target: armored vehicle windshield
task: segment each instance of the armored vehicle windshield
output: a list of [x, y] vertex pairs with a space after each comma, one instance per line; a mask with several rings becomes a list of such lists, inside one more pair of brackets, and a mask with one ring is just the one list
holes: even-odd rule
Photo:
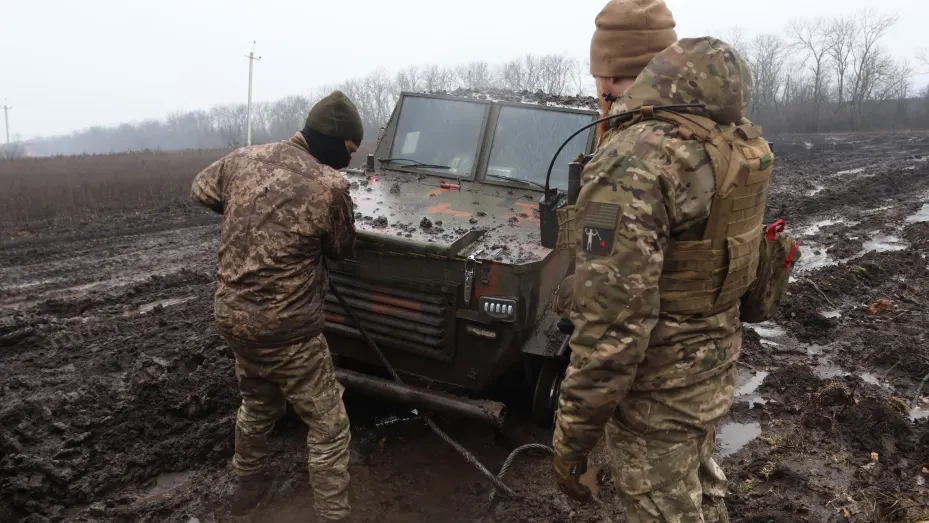
[[417, 167], [438, 174], [471, 179], [477, 162], [478, 146], [486, 113], [486, 106], [480, 103], [434, 98], [404, 97], [394, 140], [387, 162], [401, 166]]
[[[587, 114], [547, 109], [512, 106], [501, 106], [494, 129], [486, 175], [490, 183], [495, 178], [517, 180], [544, 187], [546, 171], [553, 155], [564, 139], [577, 129], [591, 122], [591, 116]], [[588, 135], [582, 134], [572, 140], [559, 155], [553, 169], [554, 174], [567, 172], [568, 164], [577, 153], [585, 151], [587, 147]], [[552, 187], [567, 190], [567, 178], [563, 176], [553, 176]]]
[[[505, 185], [536, 190], [544, 185], [546, 172], [552, 156], [565, 138], [577, 129], [593, 121], [597, 113], [586, 108], [558, 107], [543, 105], [404, 93], [378, 150], [379, 161], [383, 167], [393, 170], [409, 170], [421, 173], [495, 185]], [[552, 186], [563, 190], [567, 189], [566, 173], [569, 162], [579, 153], [589, 150], [593, 137], [593, 130], [576, 136], [563, 150], [553, 167]]]

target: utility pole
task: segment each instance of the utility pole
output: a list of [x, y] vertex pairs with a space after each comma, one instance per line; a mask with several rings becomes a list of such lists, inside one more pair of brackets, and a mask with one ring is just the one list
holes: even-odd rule
[[13, 108], [7, 105], [5, 103], [3, 107], [4, 111], [5, 122], [6, 138], [6, 147], [8, 151], [12, 151], [11, 146], [9, 126], [8, 111]]
[[251, 126], [252, 104], [252, 88], [253, 66], [255, 59], [260, 61], [261, 57], [255, 57], [254, 52], [256, 42], [253, 40], [253, 50], [246, 56], [249, 60], [248, 98], [247, 109], [247, 130], [246, 145], [251, 146]]

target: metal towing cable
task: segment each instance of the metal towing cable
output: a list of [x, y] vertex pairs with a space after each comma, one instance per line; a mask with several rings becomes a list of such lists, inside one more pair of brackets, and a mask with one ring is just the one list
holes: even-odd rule
[[[509, 497], [515, 499], [521, 497], [511, 488], [502, 482], [502, 478], [518, 454], [531, 450], [539, 450], [554, 454], [554, 449], [547, 445], [536, 443], [525, 444], [515, 449], [508, 457], [500, 471], [499, 475], [495, 475], [489, 470], [468, 450], [452, 438], [439, 427], [428, 414], [423, 413], [421, 416], [425, 424], [441, 439], [450, 445], [470, 463], [480, 471], [495, 487], [490, 496], [490, 504], [494, 503], [497, 491], [501, 491]], [[400, 384], [404, 383], [389, 361], [369, 334], [338, 288], [330, 278], [329, 286], [333, 294], [351, 320], [357, 327], [365, 341], [377, 356], [394, 381]]]

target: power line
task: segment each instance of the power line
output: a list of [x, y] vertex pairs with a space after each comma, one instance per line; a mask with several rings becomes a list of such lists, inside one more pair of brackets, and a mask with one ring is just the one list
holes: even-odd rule
[[247, 122], [246, 124], [247, 128], [246, 145], [251, 146], [251, 126], [252, 104], [252, 89], [253, 65], [255, 60], [261, 60], [261, 57], [255, 57], [254, 52], [256, 42], [253, 40], [253, 50], [246, 56], [249, 60], [248, 98], [247, 109]]

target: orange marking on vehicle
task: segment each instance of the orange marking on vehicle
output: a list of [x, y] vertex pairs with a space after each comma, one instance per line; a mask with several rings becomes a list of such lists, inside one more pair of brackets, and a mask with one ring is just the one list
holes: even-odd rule
[[446, 214], [454, 216], [464, 217], [468, 217], [472, 215], [472, 214], [468, 212], [452, 210], [449, 203], [441, 203], [427, 210], [427, 214]]
[[374, 302], [371, 306], [371, 311], [377, 313], [385, 313], [394, 309], [387, 305], [385, 305]]
[[419, 311], [421, 309], [421, 305], [417, 302], [413, 300], [389, 296], [382, 294], [376, 294], [372, 296], [375, 301], [408, 309]]
[[495, 264], [488, 264], [488, 261], [483, 263], [489, 265], [488, 283], [484, 284], [482, 281], [483, 277], [483, 272], [484, 267], [478, 267], [475, 277], [481, 284], [476, 286], [475, 295], [475, 299], [485, 295], [489, 295], [498, 294], [499, 278], [499, 266]]
[[347, 322], [345, 316], [329, 312], [325, 312], [325, 319], [330, 322], [343, 324]]
[[506, 217], [508, 220], [511, 216], [517, 218], [520, 222], [527, 221], [535, 224], [540, 226], [540, 222], [539, 218], [535, 217], [534, 210], [537, 209], [537, 204], [530, 203], [524, 202], [516, 202], [516, 205], [519, 206], [521, 211], [529, 217], [523, 217], [519, 216], [519, 213]]

